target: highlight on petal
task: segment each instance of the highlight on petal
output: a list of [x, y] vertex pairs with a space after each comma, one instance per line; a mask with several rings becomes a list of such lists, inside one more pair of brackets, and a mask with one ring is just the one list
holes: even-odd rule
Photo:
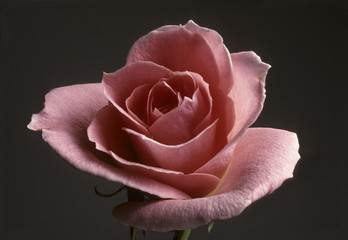
[[33, 130], [42, 130], [43, 139], [64, 159], [73, 166], [83, 171], [114, 181], [122, 183], [130, 187], [138, 189], [158, 196], [162, 198], [181, 199], [188, 199], [192, 197], [175, 188], [151, 179], [124, 171], [117, 166], [113, 158], [101, 152], [96, 149], [94, 143], [90, 142], [87, 135], [87, 128], [91, 122], [95, 114], [107, 104], [107, 100], [104, 96], [103, 92], [103, 88], [101, 84], [84, 84], [82, 85], [76, 85], [54, 89], [47, 94], [45, 98], [45, 108], [39, 113], [33, 115], [32, 120], [28, 127]]
[[243, 211], [248, 205], [266, 194], [270, 193], [280, 186], [284, 180], [291, 177], [294, 168], [299, 158], [298, 150], [299, 146], [296, 134], [283, 130], [264, 128], [253, 128], [247, 130], [238, 142], [234, 150], [228, 170], [222, 179], [220, 186], [208, 197], [198, 198], [187, 200], [164, 200], [142, 203], [131, 202], [122, 204], [114, 208], [113, 215], [115, 219], [125, 224], [137, 227], [141, 229], [163, 232], [174, 230], [181, 230], [191, 228], [195, 228], [215, 220], [230, 218], [237, 215]]

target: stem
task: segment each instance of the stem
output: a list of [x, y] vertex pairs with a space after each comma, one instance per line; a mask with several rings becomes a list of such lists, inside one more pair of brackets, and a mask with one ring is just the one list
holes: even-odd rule
[[180, 231], [175, 231], [175, 234], [173, 240], [188, 240], [191, 230], [192, 229], [188, 229]]
[[131, 240], [135, 240], [136, 238], [136, 230], [138, 230], [134, 227], [130, 227], [130, 234]]

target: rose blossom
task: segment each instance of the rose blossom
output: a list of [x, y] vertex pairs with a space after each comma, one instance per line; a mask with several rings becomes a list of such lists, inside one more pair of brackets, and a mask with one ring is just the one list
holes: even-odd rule
[[153, 231], [167, 231], [194, 228], [215, 220], [229, 218], [238, 214], [251, 203], [279, 187], [284, 180], [291, 177], [295, 165], [299, 158], [297, 134], [282, 130], [269, 128], [249, 128], [261, 111], [265, 98], [265, 77], [270, 66], [262, 62], [254, 52], [229, 53], [218, 33], [189, 21], [185, 26], [164, 26], [153, 31], [136, 41], [130, 51], [124, 67], [111, 74], [104, 74], [102, 83], [74, 85], [55, 89], [46, 95], [44, 108], [39, 114], [34, 114], [28, 127], [33, 130], [42, 130], [43, 139], [63, 158], [76, 168], [123, 184], [161, 198], [161, 200], [142, 202], [127, 202], [116, 207], [113, 212], [115, 219], [132, 226]]

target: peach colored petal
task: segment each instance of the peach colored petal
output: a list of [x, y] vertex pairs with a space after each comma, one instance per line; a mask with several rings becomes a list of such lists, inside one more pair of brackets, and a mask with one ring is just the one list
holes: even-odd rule
[[247, 130], [236, 146], [230, 164], [228, 171], [224, 177], [220, 186], [213, 195], [208, 197], [185, 200], [164, 200], [141, 203], [130, 202], [122, 204], [114, 208], [113, 215], [115, 219], [125, 224], [147, 230], [163, 232], [193, 228], [203, 225], [215, 220], [226, 219], [237, 215], [243, 211], [248, 205], [266, 194], [270, 193], [280, 186], [284, 180], [291, 177], [294, 168], [299, 158], [298, 150], [299, 146], [296, 134], [278, 129], [257, 128]]
[[118, 168], [113, 159], [107, 155], [95, 149], [95, 145], [88, 140], [87, 129], [95, 114], [107, 104], [107, 100], [103, 93], [103, 88], [101, 84], [85, 84], [83, 85], [76, 85], [54, 89], [47, 94], [45, 98], [45, 107], [40, 113], [32, 115], [32, 120], [28, 127], [33, 130], [42, 130], [43, 139], [64, 159], [73, 166], [81, 170], [107, 179], [125, 184], [128, 186], [156, 195], [162, 198], [186, 199], [191, 197], [175, 188], [151, 179], [124, 171]]

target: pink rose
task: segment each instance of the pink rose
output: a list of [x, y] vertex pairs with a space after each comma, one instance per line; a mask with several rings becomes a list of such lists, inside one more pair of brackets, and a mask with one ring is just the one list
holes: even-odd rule
[[261, 111], [265, 97], [265, 77], [270, 66], [262, 62], [254, 52], [229, 53], [218, 33], [189, 21], [185, 26], [164, 26], [151, 32], [138, 40], [131, 49], [124, 67], [111, 74], [104, 74], [102, 83], [75, 85], [54, 89], [46, 95], [45, 107], [40, 113], [34, 114], [28, 127], [33, 130], [42, 130], [43, 138], [63, 158], [77, 168], [159, 197], [164, 200], [141, 202], [127, 202], [116, 207], [113, 212], [116, 219], [131, 226], [156, 231], [178, 230], [197, 227], [218, 219], [226, 219], [238, 214], [251, 203], [279, 187], [284, 180], [291, 177], [295, 165], [299, 158], [297, 134], [282, 130], [267, 128], [249, 128]]

